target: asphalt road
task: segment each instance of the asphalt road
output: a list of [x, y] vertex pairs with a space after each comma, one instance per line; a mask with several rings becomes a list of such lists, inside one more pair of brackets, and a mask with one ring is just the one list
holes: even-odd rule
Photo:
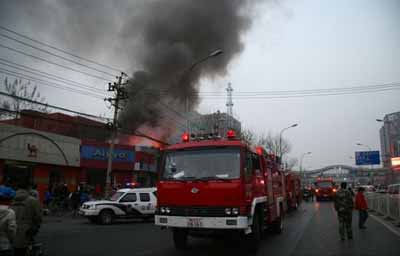
[[[140, 221], [126, 221], [108, 226], [94, 225], [81, 218], [67, 218], [61, 219], [47, 218], [39, 235], [38, 240], [43, 242], [46, 255], [51, 256], [86, 256], [119, 255], [145, 256], [160, 255], [170, 256], [175, 255], [189, 256], [206, 255], [237, 255], [240, 248], [240, 243], [224, 240], [190, 239], [190, 248], [184, 252], [177, 252], [174, 248], [170, 231], [162, 230], [151, 223], [144, 223]], [[262, 242], [258, 255], [277, 255], [281, 256], [314, 255], [396, 255], [400, 255], [400, 237], [373, 218], [368, 218], [366, 230], [358, 230], [356, 223], [358, 216], [354, 216], [353, 220], [354, 234], [354, 241], [340, 241], [337, 228], [337, 222], [332, 203], [328, 202], [320, 203], [306, 203], [297, 211], [286, 216], [284, 232], [280, 235], [268, 234]]]

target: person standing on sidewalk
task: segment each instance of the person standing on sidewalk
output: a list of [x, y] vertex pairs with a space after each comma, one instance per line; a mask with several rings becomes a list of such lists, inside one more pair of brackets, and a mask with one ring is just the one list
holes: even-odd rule
[[33, 241], [35, 236], [38, 232], [42, 221], [41, 210], [40, 206], [39, 201], [31, 196], [29, 192], [29, 186], [28, 182], [24, 181], [19, 181], [18, 187], [14, 201], [11, 206], [14, 211], [16, 215], [17, 228], [17, 232], [16, 237], [13, 244], [14, 246], [14, 256], [26, 256], [28, 247]]
[[366, 229], [365, 224], [366, 221], [368, 217], [368, 207], [367, 202], [365, 198], [364, 193], [365, 189], [363, 187], [359, 187], [355, 199], [355, 209], [359, 211], [359, 228], [362, 229]]
[[347, 188], [347, 183], [343, 182], [341, 184], [341, 188], [336, 194], [334, 203], [334, 207], [337, 212], [339, 224], [339, 232], [341, 240], [345, 240], [345, 232], [349, 240], [353, 239], [352, 226], [352, 221], [353, 201], [353, 197], [350, 192]]
[[13, 248], [12, 244], [14, 239], [15, 239], [17, 227], [16, 224], [16, 219], [15, 212], [8, 206], [11, 204], [12, 200], [15, 195], [15, 191], [10, 188], [4, 187], [6, 186], [1, 186], [0, 189], [0, 255], [9, 256], [13, 256]]

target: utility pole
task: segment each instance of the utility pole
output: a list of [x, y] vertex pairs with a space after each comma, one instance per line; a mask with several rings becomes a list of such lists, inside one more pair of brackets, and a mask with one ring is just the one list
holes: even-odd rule
[[118, 136], [118, 121], [117, 123], [118, 116], [118, 112], [120, 108], [120, 104], [121, 100], [127, 99], [127, 95], [126, 90], [121, 86], [123, 85], [122, 80], [124, 76], [128, 76], [125, 73], [121, 72], [121, 75], [117, 77], [118, 81], [119, 82], [109, 83], [108, 92], [115, 92], [115, 98], [106, 98], [105, 101], [109, 101], [114, 108], [114, 112], [113, 119], [112, 123], [109, 125], [111, 129], [111, 139], [108, 154], [108, 162], [107, 169], [106, 180], [105, 197], [109, 197], [111, 193], [111, 182], [112, 164], [114, 152], [114, 148], [115, 140]]

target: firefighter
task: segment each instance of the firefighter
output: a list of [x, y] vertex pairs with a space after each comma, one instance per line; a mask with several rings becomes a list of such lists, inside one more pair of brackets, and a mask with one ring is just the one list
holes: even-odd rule
[[353, 197], [351, 193], [347, 188], [347, 183], [341, 183], [341, 188], [336, 194], [334, 205], [336, 211], [337, 211], [339, 226], [339, 233], [342, 241], [345, 240], [345, 232], [347, 235], [347, 239], [351, 240], [353, 238], [352, 229], [352, 221], [353, 201]]

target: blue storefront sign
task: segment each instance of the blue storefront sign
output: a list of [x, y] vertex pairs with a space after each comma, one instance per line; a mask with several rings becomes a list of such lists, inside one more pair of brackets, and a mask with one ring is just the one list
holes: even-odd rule
[[[82, 159], [95, 160], [106, 161], [108, 160], [109, 148], [103, 147], [98, 147], [82, 145], [80, 154]], [[132, 162], [134, 161], [134, 157], [135, 155], [133, 149], [131, 150], [117, 149], [114, 148], [113, 153], [113, 161], [118, 162]]]
[[380, 163], [380, 156], [379, 151], [357, 151], [359, 152], [355, 152], [355, 155], [356, 165], [379, 165]]

